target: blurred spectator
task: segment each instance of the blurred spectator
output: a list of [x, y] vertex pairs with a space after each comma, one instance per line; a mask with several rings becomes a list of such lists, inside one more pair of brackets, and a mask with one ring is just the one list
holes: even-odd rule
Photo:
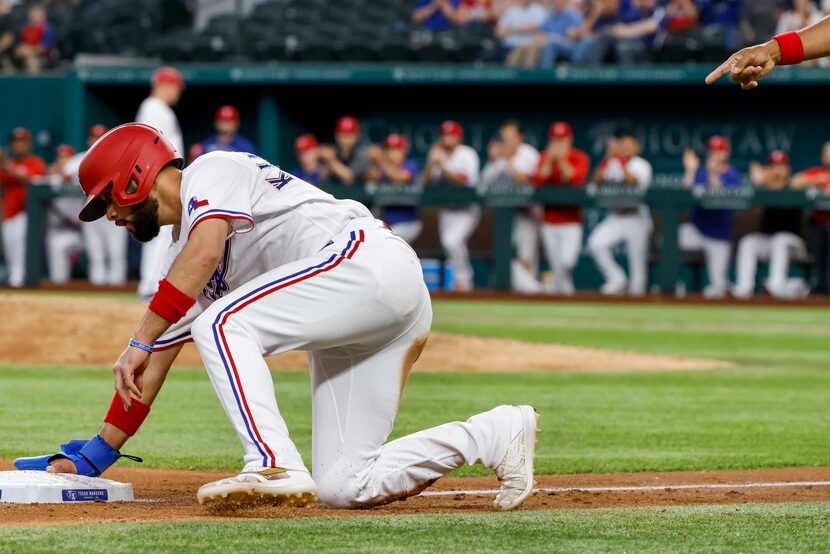
[[256, 154], [256, 150], [253, 144], [249, 140], [238, 133], [240, 126], [240, 118], [239, 111], [234, 106], [228, 105], [223, 105], [216, 110], [215, 117], [215, 126], [216, 134], [205, 140], [202, 144], [205, 153], [216, 151], [245, 152]]
[[[702, 251], [706, 261], [709, 283], [703, 291], [704, 298], [724, 298], [728, 288], [728, 274], [733, 234], [734, 211], [726, 209], [710, 209], [697, 207], [692, 211], [691, 222], [680, 225], [679, 236], [680, 249], [687, 251]], [[708, 149], [705, 166], [701, 167], [700, 159], [693, 149], [687, 147], [683, 157], [684, 172], [683, 186], [716, 189], [739, 187], [742, 183], [742, 176], [730, 163], [731, 145], [725, 137], [717, 135], [710, 138], [707, 145]]]
[[582, 26], [575, 34], [576, 41], [572, 58], [574, 65], [598, 65], [604, 62], [608, 51], [607, 43], [608, 37], [607, 31], [620, 21], [620, 0], [590, 0], [588, 11]]
[[[458, 22], [463, 25], [476, 24], [494, 25], [500, 14], [497, 13], [493, 0], [461, 0], [458, 13]], [[500, 3], [505, 5], [505, 2]]]
[[[769, 261], [769, 276], [765, 283], [765, 287], [774, 298], [787, 299], [803, 298], [809, 291], [806, 282], [800, 278], [788, 278], [791, 257], [805, 258], [806, 254], [806, 245], [801, 237], [803, 212], [800, 207], [773, 208], [769, 207], [763, 209], [759, 232], [747, 234], [738, 243], [736, 260], [737, 264], [737, 282], [732, 291], [733, 295], [744, 300], [754, 296], [757, 265], [759, 261]], [[750, 176], [754, 186], [778, 190], [782, 190], [788, 187], [791, 174], [789, 155], [782, 151], [772, 151], [769, 156], [767, 167], [755, 162], [750, 167]]]
[[315, 184], [322, 183], [328, 181], [330, 176], [328, 169], [321, 161], [318, 142], [314, 136], [310, 134], [304, 134], [297, 138], [294, 144], [295, 150], [300, 166], [291, 173], [308, 183]]
[[775, 32], [777, 34], [799, 30], [803, 28], [814, 24], [823, 18], [823, 14], [811, 0], [792, 0], [792, 9], [785, 11], [780, 15]]
[[[539, 154], [535, 148], [524, 142], [524, 134], [521, 124], [513, 119], [502, 123], [498, 139], [491, 142], [488, 148], [488, 162], [482, 170], [482, 189], [490, 188], [496, 185], [507, 185], [532, 186], [532, 179], [538, 166]], [[538, 275], [539, 225], [539, 214], [535, 208], [517, 210], [513, 230], [513, 242], [516, 248], [517, 259], [512, 262], [511, 277], [513, 289], [522, 293], [533, 294], [541, 292], [541, 286]]]
[[[817, 277], [812, 286], [813, 291], [826, 295], [830, 291], [828, 287], [827, 258], [830, 236], [828, 229], [830, 229], [830, 212], [823, 210], [813, 210], [810, 217], [808, 238], [809, 248], [815, 259], [814, 265], [817, 269]], [[826, 193], [830, 193], [830, 141], [823, 146], [820, 166], [810, 168], [793, 176], [791, 183], [792, 188], [813, 188]]]
[[[426, 167], [423, 174], [424, 181], [430, 183], [445, 183], [453, 186], [474, 187], [479, 179], [479, 156], [473, 148], [463, 144], [463, 129], [460, 124], [454, 121], [444, 121], [440, 127], [440, 138], [431, 148], [428, 154]], [[470, 262], [467, 242], [480, 221], [481, 211], [479, 204], [470, 205], [444, 206], [439, 211], [439, 233], [441, 245], [448, 258], [454, 272], [454, 291], [465, 292], [472, 290], [474, 282], [474, 273]]]
[[[394, 133], [387, 136], [384, 142], [384, 148], [374, 145], [369, 148], [370, 164], [366, 172], [366, 178], [367, 182], [388, 183], [403, 186], [415, 184], [418, 178], [418, 168], [415, 161], [407, 158], [409, 151], [409, 144], [406, 138], [399, 134]], [[417, 206], [384, 206], [382, 219], [390, 226], [395, 233], [409, 243], [414, 242], [420, 234], [422, 229], [422, 224]]]
[[536, 35], [540, 27], [548, 17], [548, 10], [535, 0], [517, 0], [515, 4], [506, 10], [499, 19], [496, 27], [495, 34], [501, 41], [503, 48], [506, 53], [506, 64], [510, 66], [532, 67], [536, 66], [538, 61], [539, 45], [536, 41]]
[[[648, 283], [648, 248], [652, 225], [650, 213], [645, 205], [613, 209], [595, 228], [589, 237], [587, 246], [604, 278], [600, 293], [608, 295], [622, 295], [627, 290], [633, 296], [645, 295]], [[610, 139], [605, 157], [594, 172], [592, 181], [598, 185], [612, 185], [633, 187], [643, 191], [651, 185], [653, 173], [651, 164], [640, 156], [641, 148], [639, 140], [631, 130], [622, 129]], [[621, 243], [625, 243], [628, 261], [629, 277], [614, 259], [613, 249]]]
[[32, 135], [27, 129], [19, 127], [11, 130], [9, 156], [0, 150], [0, 188], [3, 194], [3, 219], [1, 229], [5, 262], [9, 273], [8, 284], [13, 287], [22, 287], [25, 280], [25, 254], [27, 223], [27, 215], [25, 208], [27, 186], [34, 179], [44, 176], [46, 172], [45, 161], [32, 153]]
[[739, 32], [741, 42], [746, 45], [753, 44], [765, 40], [774, 35], [779, 14], [779, 10], [780, 4], [779, 0], [752, 0], [743, 2]]
[[591, 43], [586, 52], [586, 62], [590, 64], [601, 64], [610, 56], [620, 65], [631, 65], [645, 63], [650, 61], [652, 52], [659, 44], [661, 30], [664, 24], [665, 10], [657, 5], [657, 0], [631, 0], [630, 4], [623, 7], [614, 23], [606, 26], [597, 35]]
[[697, 4], [700, 14], [700, 20], [701, 24], [706, 26], [710, 25], [725, 28], [737, 28], [740, 22], [741, 12], [741, 8], [744, 0], [697, 0]]
[[448, 29], [463, 22], [462, 10], [460, 8], [461, 0], [419, 0], [415, 10], [412, 12], [412, 19], [414, 23], [421, 25], [423, 29], [434, 32]]
[[19, 32], [17, 37], [11, 36], [7, 33], [0, 37], [0, 58], [5, 72], [13, 72], [17, 65], [21, 65], [29, 74], [39, 74], [43, 66], [49, 62], [52, 58], [55, 41], [54, 32], [47, 20], [45, 7], [39, 4], [32, 4], [28, 10], [28, 19]]
[[354, 116], [346, 115], [337, 120], [335, 130], [335, 146], [324, 145], [320, 146], [320, 156], [330, 173], [333, 181], [347, 185], [353, 184], [358, 178], [362, 177], [369, 164], [368, 147], [361, 144], [360, 129], [359, 121]]
[[[179, 102], [185, 86], [184, 80], [180, 72], [172, 67], [166, 66], [158, 68], [152, 75], [150, 95], [140, 104], [136, 117], [137, 122], [147, 124], [162, 132], [178, 152], [184, 154], [184, 147], [181, 129], [175, 113], [172, 108]], [[172, 240], [172, 226], [162, 226], [158, 236], [150, 241], [142, 245], [142, 252], [140, 272], [141, 277], [138, 289], [138, 295], [143, 298], [150, 298], [157, 290], [165, 254]]]
[[[81, 224], [78, 215], [84, 203], [83, 198], [62, 196], [52, 200], [47, 213], [46, 236], [46, 242], [47, 264], [50, 281], [57, 284], [63, 284], [69, 282], [73, 263], [77, 260], [82, 249]], [[43, 184], [50, 185], [56, 188], [63, 187], [71, 177], [66, 172], [67, 165], [76, 154], [75, 149], [69, 145], [61, 144], [56, 149], [56, 159], [49, 167], [47, 171], [47, 178]]]
[[552, 0], [552, 8], [548, 17], [539, 27], [541, 35], [537, 38], [537, 42], [542, 44], [540, 66], [546, 68], [552, 68], [560, 58], [573, 62], [574, 51], [580, 28], [584, 20], [582, 13], [574, 7], [570, 0]]
[[[90, 282], [96, 286], [120, 286], [125, 284], [127, 279], [127, 256], [129, 235], [125, 228], [114, 225], [104, 217], [94, 221], [82, 223], [81, 230], [88, 259], [88, 270]], [[78, 153], [64, 165], [63, 170], [66, 178], [72, 180], [80, 187], [78, 180], [78, 172], [86, 150]], [[99, 123], [88, 128], [86, 140], [87, 150], [104, 134], [108, 131], [107, 127]]]
[[670, 0], [665, 6], [666, 19], [665, 25], [668, 32], [672, 33], [695, 27], [698, 23], [699, 16], [699, 12], [695, 4], [694, 0]]
[[[553, 294], [572, 295], [575, 291], [572, 276], [572, 272], [577, 263], [582, 246], [583, 230], [582, 210], [580, 206], [545, 206], [541, 232], [542, 242], [553, 277], [550, 290]], [[546, 149], [541, 153], [537, 170], [533, 180], [536, 186], [574, 186], [581, 187], [585, 182], [589, 173], [590, 159], [586, 153], [573, 147], [573, 133], [571, 125], [565, 122], [555, 122], [549, 127], [548, 134], [549, 141]]]

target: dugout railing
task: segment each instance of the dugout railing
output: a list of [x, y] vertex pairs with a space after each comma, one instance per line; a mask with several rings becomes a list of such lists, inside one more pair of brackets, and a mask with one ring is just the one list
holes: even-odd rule
[[[754, 206], [769, 207], [798, 207], [804, 209], [830, 209], [830, 196], [813, 189], [776, 191], [745, 186], [739, 188], [714, 190], [679, 188], [651, 188], [644, 192], [630, 187], [620, 186], [552, 187], [538, 188], [512, 185], [492, 186], [485, 192], [454, 186], [409, 186], [381, 185], [349, 186], [322, 184], [321, 188], [337, 197], [357, 200], [371, 207], [411, 205], [425, 207], [455, 206], [476, 203], [493, 212], [492, 273], [490, 283], [494, 289], [510, 290], [510, 265], [513, 257], [512, 226], [516, 209], [536, 204], [559, 205], [580, 205], [586, 208], [610, 209], [646, 205], [660, 222], [657, 257], [657, 283], [661, 292], [673, 292], [681, 275], [682, 257], [677, 241], [678, 229], [684, 213], [698, 205], [709, 208], [747, 210]], [[28, 223], [26, 260], [26, 281], [28, 286], [37, 286], [44, 277], [44, 242], [47, 208], [52, 199], [62, 196], [80, 195], [79, 187], [71, 185], [60, 187], [30, 185], [27, 199]]]

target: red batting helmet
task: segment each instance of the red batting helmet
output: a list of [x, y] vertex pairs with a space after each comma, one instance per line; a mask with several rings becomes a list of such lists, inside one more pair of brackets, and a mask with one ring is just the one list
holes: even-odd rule
[[228, 105], [223, 105], [216, 110], [215, 116], [215, 120], [222, 121], [227, 121], [240, 122], [240, 116], [238, 110], [234, 106]]
[[89, 150], [82, 161], [79, 171], [79, 179], [82, 188], [88, 197], [78, 217], [83, 221], [93, 221], [106, 215], [107, 205], [98, 198], [111, 184], [112, 198], [116, 205], [123, 207], [139, 204], [147, 198], [158, 174], [164, 166], [172, 164], [181, 169], [184, 161], [169, 141], [157, 130], [151, 126], [139, 123], [129, 123], [114, 128], [101, 137]]

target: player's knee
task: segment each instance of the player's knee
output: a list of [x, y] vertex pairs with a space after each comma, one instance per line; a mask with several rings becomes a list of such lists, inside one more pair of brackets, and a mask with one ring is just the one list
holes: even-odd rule
[[329, 472], [325, 477], [316, 480], [317, 492], [318, 500], [327, 506], [333, 508], [357, 508], [363, 505], [361, 489], [355, 478], [343, 475], [337, 475], [336, 472]]

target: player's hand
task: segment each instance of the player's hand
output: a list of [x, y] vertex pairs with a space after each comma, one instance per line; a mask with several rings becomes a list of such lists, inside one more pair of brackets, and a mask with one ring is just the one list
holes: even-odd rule
[[780, 46], [776, 40], [772, 40], [766, 43], [746, 48], [734, 54], [706, 77], [706, 83], [710, 85], [729, 73], [733, 81], [740, 83], [743, 90], [750, 90], [758, 86], [758, 81], [770, 73], [780, 60]]
[[373, 161], [378, 162], [383, 156], [383, 152], [382, 148], [377, 145], [373, 145], [368, 148], [367, 154], [369, 158]]
[[70, 460], [66, 458], [59, 458], [50, 462], [49, 467], [46, 468], [45, 471], [51, 473], [63, 473], [76, 474], [77, 470], [75, 464]]
[[700, 166], [700, 160], [696, 152], [691, 148], [685, 148], [683, 156], [683, 165], [685, 170], [689, 172], [697, 172]]
[[113, 367], [113, 371], [115, 378], [115, 389], [126, 411], [131, 407], [131, 400], [130, 393], [140, 400], [141, 396], [141, 391], [139, 387], [141, 383], [141, 377], [149, 361], [150, 353], [138, 348], [128, 346], [121, 355], [116, 363]]

